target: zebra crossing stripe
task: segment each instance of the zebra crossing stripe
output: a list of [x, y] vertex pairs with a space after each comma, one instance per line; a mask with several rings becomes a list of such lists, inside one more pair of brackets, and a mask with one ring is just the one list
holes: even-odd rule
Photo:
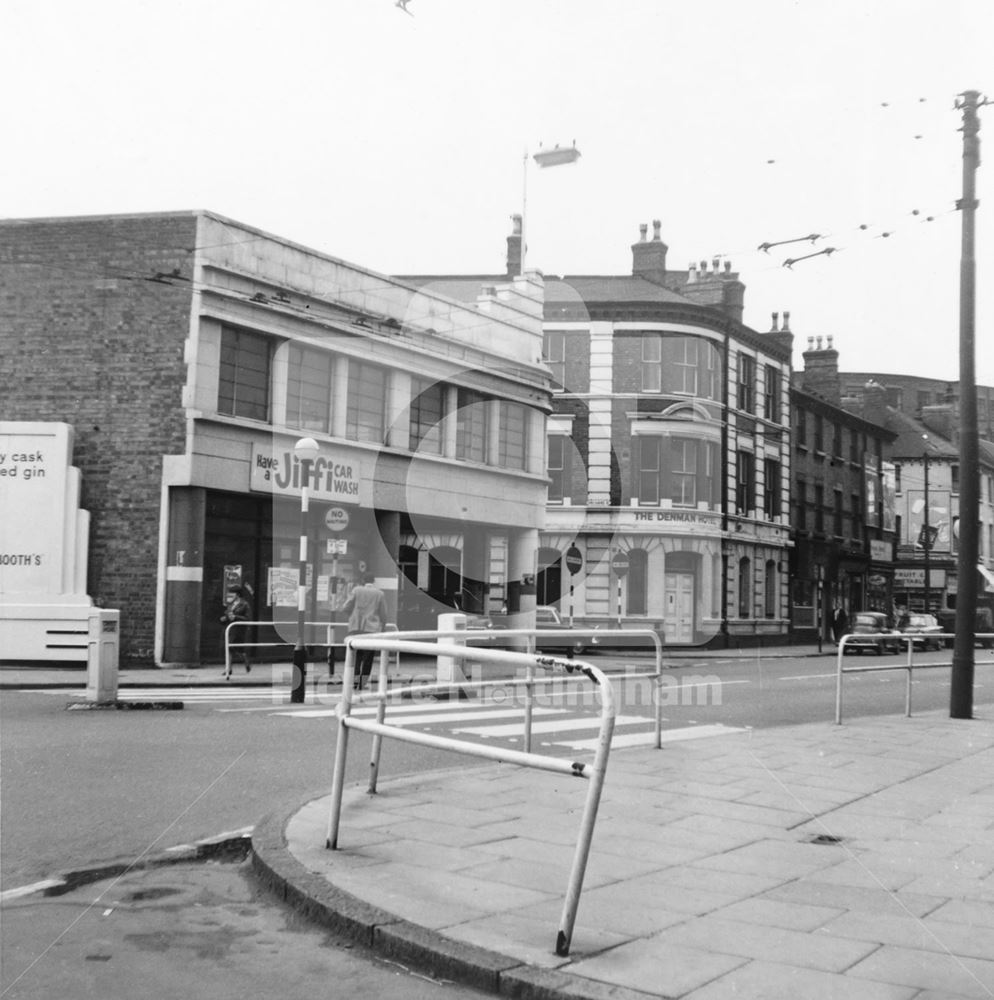
[[[663, 730], [661, 734], [661, 742], [676, 742], [748, 732], [750, 727], [734, 727], [714, 724], [687, 727], [678, 729]], [[643, 746], [654, 741], [654, 732], [646, 733], [616, 735], [612, 740], [612, 749], [635, 746]], [[596, 750], [598, 744], [596, 739], [554, 742], [546, 745], [564, 747], [577, 750]]]
[[[583, 717], [535, 723], [531, 726], [533, 734], [558, 732], [567, 729], [598, 729], [602, 723], [598, 715]], [[512, 724], [491, 726], [456, 728], [455, 733], [478, 736], [494, 736], [498, 737], [521, 736], [524, 732], [523, 721]], [[650, 718], [639, 716], [616, 716], [615, 726], [652, 724]]]

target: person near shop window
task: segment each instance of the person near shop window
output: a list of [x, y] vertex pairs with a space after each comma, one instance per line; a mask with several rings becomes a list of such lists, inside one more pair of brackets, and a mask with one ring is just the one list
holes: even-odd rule
[[[225, 609], [219, 621], [226, 627], [233, 622], [251, 620], [251, 606], [247, 596], [249, 592], [246, 587], [236, 586], [229, 591]], [[231, 640], [235, 643], [249, 642], [249, 628], [234, 629], [231, 634]], [[247, 673], [251, 672], [251, 660], [248, 646], [240, 646], [241, 654]], [[231, 675], [230, 662], [226, 660], [225, 679], [230, 680]]]
[[[385, 630], [387, 622], [387, 608], [383, 592], [375, 586], [373, 573], [363, 573], [361, 584], [354, 589], [343, 609], [348, 616], [348, 635], [379, 633]], [[357, 650], [354, 687], [361, 691], [365, 679], [370, 676], [375, 650]]]
[[840, 605], [835, 608], [832, 620], [832, 625], [833, 637], [836, 643], [847, 633], [848, 625], [848, 617], [844, 608]]

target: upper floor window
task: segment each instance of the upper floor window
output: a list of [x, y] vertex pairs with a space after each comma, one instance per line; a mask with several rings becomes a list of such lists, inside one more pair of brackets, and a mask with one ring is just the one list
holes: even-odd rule
[[527, 410], [523, 404], [501, 400], [499, 407], [500, 423], [498, 464], [504, 468], [524, 470], [526, 462], [527, 420]]
[[456, 439], [457, 457], [462, 460], [484, 463], [487, 457], [487, 442], [489, 402], [482, 394], [461, 387], [458, 391], [458, 410]]
[[773, 365], [766, 365], [764, 371], [764, 417], [771, 422], [779, 423], [781, 419], [781, 393], [782, 381], [780, 368]]
[[824, 418], [819, 414], [815, 414], [814, 421], [814, 449], [818, 452], [824, 452]]
[[661, 446], [662, 438], [652, 435], [645, 435], [638, 438], [639, 465], [638, 472], [638, 500], [642, 503], [658, 504], [662, 494], [661, 473], [662, 469], [661, 456]]
[[330, 353], [290, 344], [289, 352], [286, 425], [304, 429], [328, 432], [330, 428], [330, 407], [333, 371], [333, 357]]
[[444, 412], [445, 386], [441, 383], [426, 379], [416, 378], [412, 380], [412, 396], [410, 411], [409, 450], [440, 454], [442, 449], [442, 420]]
[[960, 488], [960, 468], [958, 464], [950, 464], [950, 479], [952, 492], [959, 492]]
[[859, 439], [860, 436], [858, 431], [854, 429], [850, 433], [850, 451], [849, 458], [851, 463], [858, 463], [860, 454]]
[[755, 457], [752, 452], [741, 450], [736, 453], [736, 512], [743, 514], [753, 512], [755, 505]]
[[834, 424], [833, 437], [833, 455], [837, 457], [841, 458], [843, 454], [843, 446], [842, 442], [843, 438], [843, 429], [841, 425], [837, 423]]
[[800, 407], [795, 410], [796, 423], [795, 426], [795, 432], [796, 446], [800, 448], [807, 448], [807, 411]]
[[679, 506], [695, 506], [700, 503], [712, 504], [716, 491], [715, 487], [718, 475], [717, 448], [716, 442], [690, 438], [645, 434], [637, 436], [637, 477], [634, 486], [638, 502], [645, 504], [657, 504], [664, 498]]
[[740, 352], [738, 370], [738, 386], [737, 405], [739, 409], [749, 413], [755, 412], [755, 391], [756, 363], [754, 357]]
[[824, 532], [824, 486], [817, 483], [814, 487], [814, 531], [819, 532]]
[[794, 498], [795, 508], [795, 525], [798, 530], [805, 530], [807, 526], [807, 484], [804, 479], [798, 478], [795, 485], [795, 494]]
[[262, 421], [269, 421], [272, 347], [271, 339], [263, 335], [230, 327], [222, 327], [218, 400], [218, 413]]
[[566, 334], [561, 331], [553, 331], [544, 333], [543, 340], [543, 360], [552, 373], [553, 390], [562, 390], [565, 384], [565, 358]]
[[384, 368], [351, 359], [349, 365], [347, 403], [346, 436], [353, 440], [380, 443], [384, 442], [387, 372]]
[[768, 518], [772, 519], [780, 516], [781, 510], [781, 464], [777, 460], [766, 458], [764, 462], [764, 515]]
[[698, 450], [707, 443], [692, 439], [674, 438], [671, 443], [671, 460], [672, 474], [670, 488], [670, 498], [675, 505], [693, 506], [697, 504]]
[[699, 373], [699, 366], [698, 352], [699, 341], [693, 337], [678, 338], [674, 346], [673, 371], [675, 382], [674, 391], [681, 394], [698, 395]]
[[548, 488], [548, 501], [556, 503], [562, 502], [567, 497], [566, 480], [567, 471], [566, 464], [568, 454], [566, 445], [568, 438], [564, 435], [553, 435], [548, 438], [548, 460], [547, 471], [550, 481]]
[[642, 359], [642, 392], [660, 392], [662, 387], [662, 367], [661, 336], [654, 334], [642, 336], [641, 345]]

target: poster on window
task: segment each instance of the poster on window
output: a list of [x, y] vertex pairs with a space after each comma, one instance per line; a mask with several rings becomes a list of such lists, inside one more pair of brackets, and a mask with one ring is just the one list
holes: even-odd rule
[[[926, 493], [922, 490], [908, 490], [906, 494], [907, 506], [907, 514], [904, 524], [904, 543], [924, 551], [926, 539], [931, 539], [930, 551], [947, 553], [951, 551], [951, 543], [952, 535], [951, 496], [948, 491], [930, 490], [927, 495], [928, 514], [926, 519]], [[926, 533], [926, 522], [929, 529]]]
[[269, 568], [268, 579], [268, 605], [275, 607], [297, 607], [298, 599], [297, 595], [299, 576], [299, 569], [292, 567], [274, 566]]

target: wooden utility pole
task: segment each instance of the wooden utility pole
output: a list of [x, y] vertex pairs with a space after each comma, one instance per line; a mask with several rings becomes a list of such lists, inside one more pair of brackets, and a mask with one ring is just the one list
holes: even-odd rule
[[979, 94], [975, 91], [965, 91], [957, 102], [957, 108], [962, 110], [963, 154], [962, 198], [958, 206], [962, 214], [959, 333], [960, 337], [960, 457], [959, 532], [958, 570], [954, 648], [951, 683], [950, 714], [952, 718], [969, 719], [973, 717], [973, 697], [976, 613], [978, 584], [979, 484], [978, 429], [975, 371], [975, 215], [976, 211], [975, 178], [979, 162]]

